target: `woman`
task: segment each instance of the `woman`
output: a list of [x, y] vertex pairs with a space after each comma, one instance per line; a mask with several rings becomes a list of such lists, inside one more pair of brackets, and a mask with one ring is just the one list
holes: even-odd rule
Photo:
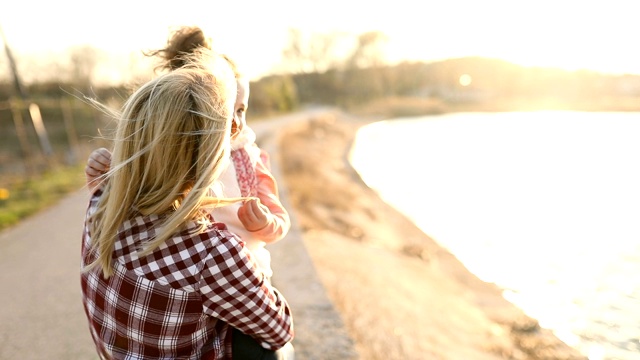
[[[255, 144], [256, 135], [246, 123], [246, 114], [250, 92], [249, 81], [239, 70], [235, 62], [227, 56], [223, 55], [230, 65], [235, 74], [237, 83], [237, 94], [234, 111], [236, 117], [232, 124], [231, 149], [231, 163], [220, 176], [219, 181], [211, 185], [211, 194], [224, 195], [228, 197], [251, 196], [257, 199], [215, 209], [212, 215], [243, 240], [267, 277], [272, 277], [271, 256], [265, 245], [281, 240], [289, 231], [291, 224], [289, 214], [279, 199], [277, 182], [270, 169], [268, 154]], [[148, 53], [149, 56], [157, 56], [163, 61], [155, 70], [172, 71], [185, 65], [184, 55], [197, 51], [202, 48], [212, 49], [210, 41], [198, 26], [185, 26], [177, 29], [170, 35], [165, 48]], [[85, 171], [89, 188], [98, 186], [104, 174], [110, 167], [110, 151], [101, 147], [90, 154]]]
[[256, 339], [266, 349], [277, 350], [289, 343], [293, 336], [292, 317], [286, 300], [265, 278], [241, 241], [210, 215], [210, 207], [222, 206], [247, 199], [220, 199], [207, 196], [209, 185], [219, 177], [229, 158], [231, 121], [236, 97], [236, 82], [233, 72], [223, 57], [203, 49], [185, 56], [186, 66], [159, 76], [140, 87], [126, 102], [118, 123], [110, 169], [102, 186], [95, 188], [87, 211], [82, 244], [82, 284], [83, 302], [94, 342], [101, 357], [105, 359], [231, 359], [231, 326]]

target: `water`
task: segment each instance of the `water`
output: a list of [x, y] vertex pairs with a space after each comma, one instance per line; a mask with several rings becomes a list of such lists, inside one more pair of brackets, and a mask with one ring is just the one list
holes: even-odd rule
[[424, 231], [452, 252], [476, 275], [505, 289], [504, 296], [540, 321], [541, 326], [551, 329], [564, 341], [580, 350], [592, 360], [611, 359], [640, 360], [640, 113], [529, 112], [525, 113], [470, 113], [397, 119], [373, 124], [360, 129], [351, 157], [352, 163], [368, 185], [377, 190], [384, 199], [407, 215]]

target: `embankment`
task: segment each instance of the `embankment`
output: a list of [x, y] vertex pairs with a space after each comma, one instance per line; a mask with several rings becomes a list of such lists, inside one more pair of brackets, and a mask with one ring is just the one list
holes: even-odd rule
[[[418, 228], [402, 214], [384, 202], [372, 189], [368, 188], [348, 162], [348, 155], [358, 128], [368, 123], [336, 111], [312, 114], [307, 121], [297, 121], [278, 129], [278, 153], [272, 155], [279, 168], [279, 185], [284, 191], [305, 249], [312, 261], [326, 293], [339, 314], [360, 359], [520, 359], [524, 360], [561, 359], [587, 359], [502, 297], [500, 289], [481, 280], [467, 270], [456, 258]], [[315, 330], [331, 332], [331, 327], [324, 329], [320, 327]], [[287, 270], [284, 266], [275, 273]]]

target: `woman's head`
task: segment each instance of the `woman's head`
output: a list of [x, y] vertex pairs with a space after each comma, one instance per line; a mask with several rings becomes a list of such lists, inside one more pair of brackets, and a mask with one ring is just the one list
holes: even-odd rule
[[122, 222], [136, 213], [147, 214], [168, 214], [167, 219], [160, 234], [147, 246], [147, 250], [155, 248], [187, 221], [205, 220], [202, 208], [210, 184], [214, 182], [227, 164], [230, 138], [230, 122], [233, 117], [236, 94], [236, 80], [233, 72], [224, 58], [204, 49], [182, 56], [184, 63], [181, 68], [159, 76], [140, 87], [126, 102], [119, 120], [114, 143], [112, 163], [105, 189], [92, 223], [92, 237], [99, 249], [99, 256], [110, 256], [100, 260], [106, 276], [110, 270], [110, 257], [116, 232]]
[[220, 169], [220, 161], [226, 157], [230, 120], [233, 116], [236, 88], [223, 62], [211, 58], [213, 70], [185, 67], [163, 75], [146, 84], [133, 94], [126, 103], [119, 126], [114, 147], [113, 166], [121, 162], [130, 179], [139, 181], [140, 191], [145, 192], [145, 203], [135, 204], [140, 211], [158, 213], [168, 204], [161, 205], [167, 194], [177, 198], [189, 188], [209, 185]]

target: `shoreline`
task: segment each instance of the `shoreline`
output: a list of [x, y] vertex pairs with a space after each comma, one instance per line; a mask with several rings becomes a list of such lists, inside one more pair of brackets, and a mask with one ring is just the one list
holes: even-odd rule
[[516, 306], [506, 300], [497, 286], [482, 281], [466, 269], [458, 260], [403, 215], [386, 203], [365, 184], [349, 163], [348, 155], [357, 131], [361, 126], [377, 121], [369, 117], [355, 118], [337, 111], [327, 112], [295, 125], [287, 126], [280, 136], [279, 153], [282, 177], [280, 186], [286, 186], [294, 214], [299, 221], [305, 244], [329, 297], [342, 317], [349, 334], [353, 339], [360, 359], [422, 359], [426, 357], [437, 359], [587, 359], [584, 355], [567, 345]]

